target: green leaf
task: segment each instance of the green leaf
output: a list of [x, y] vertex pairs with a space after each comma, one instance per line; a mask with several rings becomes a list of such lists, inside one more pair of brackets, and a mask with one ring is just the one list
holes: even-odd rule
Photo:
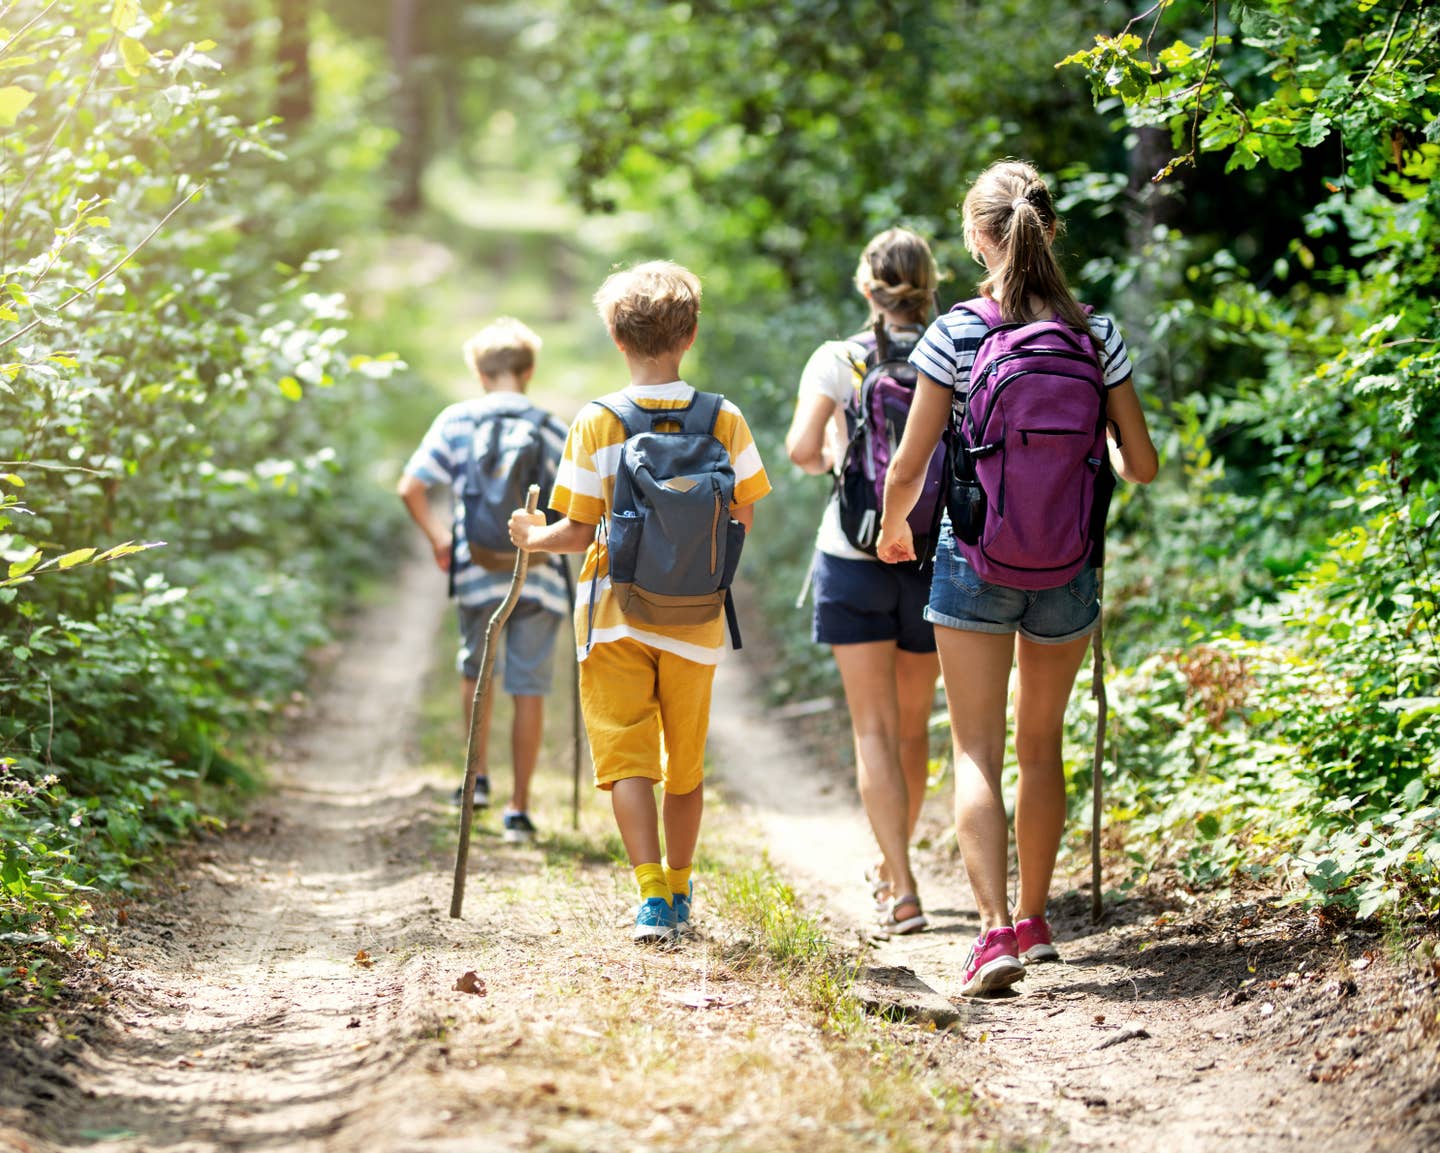
[[44, 326], [53, 328], [60, 326], [63, 322], [57, 309], [46, 303], [37, 300], [32, 302], [31, 306], [36, 318]]
[[38, 550], [33, 554], [24, 560], [11, 563], [8, 567], [7, 576], [12, 580], [28, 573], [41, 562], [43, 554]]
[[19, 86], [11, 85], [0, 88], [0, 127], [13, 126], [22, 112], [30, 105], [34, 98], [34, 94]]
[[167, 542], [159, 541], [153, 541], [138, 543], [128, 541], [112, 547], [95, 558], [97, 562], [107, 561], [149, 550], [156, 547], [161, 547]]
[[146, 71], [150, 57], [150, 53], [143, 43], [130, 37], [122, 37], [120, 41], [120, 47], [125, 69], [128, 74], [134, 77], [138, 77]]
[[112, 11], [111, 26], [121, 32], [128, 32], [140, 18], [142, 11], [139, 0], [116, 0]]
[[93, 547], [88, 547], [69, 552], [59, 557], [56, 562], [57, 567], [62, 570], [70, 569], [84, 563], [97, 553], [97, 549]]

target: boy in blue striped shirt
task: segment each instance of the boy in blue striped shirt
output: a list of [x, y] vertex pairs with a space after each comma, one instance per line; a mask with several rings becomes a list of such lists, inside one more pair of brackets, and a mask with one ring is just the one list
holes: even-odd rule
[[[461, 638], [457, 666], [461, 676], [462, 717], [469, 722], [487, 624], [509, 589], [511, 566], [488, 568], [472, 559], [465, 533], [461, 494], [476, 432], [488, 421], [529, 413], [538, 423], [552, 471], [560, 460], [567, 429], [557, 418], [536, 408], [524, 395], [534, 371], [541, 338], [517, 319], [500, 317], [465, 343], [465, 357], [482, 386], [483, 395], [450, 405], [439, 414], [405, 467], [397, 489], [410, 515], [429, 541], [438, 567], [450, 574], [452, 591], [458, 605]], [[517, 844], [532, 841], [536, 829], [528, 813], [530, 783], [541, 745], [544, 697], [550, 689], [554, 643], [569, 604], [561, 558], [533, 559], [520, 599], [505, 627], [503, 648], [494, 673], [513, 700], [512, 753], [515, 789], [502, 817], [504, 841]], [[477, 736], [480, 767], [473, 800], [477, 808], [490, 804], [487, 759], [492, 697], [489, 693]], [[450, 517], [443, 519], [430, 507], [429, 490], [442, 484], [451, 487]]]

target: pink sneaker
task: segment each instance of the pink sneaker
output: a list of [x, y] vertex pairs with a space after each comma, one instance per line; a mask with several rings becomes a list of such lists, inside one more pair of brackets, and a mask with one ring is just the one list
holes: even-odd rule
[[960, 993], [965, 996], [972, 996], [1005, 988], [1024, 977], [1025, 969], [1019, 958], [1015, 930], [1007, 925], [982, 934], [972, 947], [964, 965], [964, 983]]
[[1048, 923], [1042, 915], [1017, 921], [1014, 927], [1019, 955], [1026, 964], [1059, 960], [1059, 952], [1053, 945]]

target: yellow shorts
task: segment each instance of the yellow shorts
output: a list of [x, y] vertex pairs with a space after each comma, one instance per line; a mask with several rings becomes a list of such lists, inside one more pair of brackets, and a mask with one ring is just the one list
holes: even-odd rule
[[703, 782], [704, 755], [715, 666], [697, 663], [627, 638], [595, 645], [579, 666], [581, 702], [594, 765], [596, 786], [608, 790], [616, 781], [637, 776], [664, 783], [665, 791], [683, 796]]

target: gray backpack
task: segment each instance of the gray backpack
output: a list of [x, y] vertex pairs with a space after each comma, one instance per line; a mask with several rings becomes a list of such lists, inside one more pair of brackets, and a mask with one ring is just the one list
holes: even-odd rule
[[467, 458], [461, 495], [464, 528], [471, 562], [490, 570], [509, 570], [514, 564], [515, 550], [509, 539], [508, 522], [512, 511], [525, 505], [528, 487], [535, 482], [547, 493], [554, 480], [555, 464], [544, 437], [547, 414], [535, 406], [518, 409], [503, 408], [486, 413], [477, 424]]
[[742, 647], [730, 589], [747, 532], [730, 514], [735, 478], [727, 447], [713, 433], [723, 396], [697, 391], [687, 408], [647, 409], [620, 392], [596, 401], [623, 422], [626, 434], [616, 473], [612, 511], [606, 535], [611, 584], [621, 611], [637, 623], [663, 625], [707, 623], [725, 611], [734, 649]]

